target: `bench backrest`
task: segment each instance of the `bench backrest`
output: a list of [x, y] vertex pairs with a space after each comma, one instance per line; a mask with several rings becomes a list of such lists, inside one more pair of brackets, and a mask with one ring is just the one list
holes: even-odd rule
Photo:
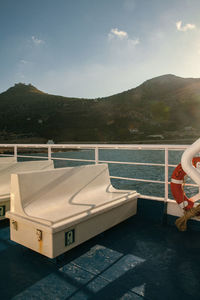
[[0, 157], [0, 164], [8, 163], [12, 163], [17, 162], [17, 160], [15, 156], [10, 156], [12, 157]]
[[12, 195], [11, 200], [11, 211], [21, 214], [24, 214], [24, 209], [31, 203], [37, 200], [37, 205], [41, 200], [41, 205], [45, 202], [50, 205], [51, 202], [56, 202], [59, 206], [59, 201], [63, 201], [66, 197], [68, 198], [79, 193], [84, 193], [87, 197], [87, 193], [94, 191], [94, 194], [110, 185], [110, 180], [108, 168], [107, 164], [101, 164], [97, 165], [89, 165], [77, 167], [71, 167], [35, 172], [29, 172], [16, 174], [12, 174], [11, 181], [11, 191]]
[[0, 173], [4, 170], [8, 169], [9, 167], [17, 163], [15, 162], [11, 162], [13, 163], [0, 163]]
[[43, 161], [34, 161], [20, 162], [4, 164], [4, 168], [1, 168], [0, 171], [0, 196], [2, 196], [6, 195], [10, 193], [11, 175], [13, 173], [23, 172], [27, 171], [36, 170], [53, 169], [54, 167], [53, 161], [49, 160]]

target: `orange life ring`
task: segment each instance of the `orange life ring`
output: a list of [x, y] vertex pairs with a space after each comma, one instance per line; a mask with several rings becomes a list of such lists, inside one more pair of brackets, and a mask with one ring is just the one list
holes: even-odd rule
[[[183, 187], [184, 178], [186, 174], [182, 168], [181, 163], [174, 169], [174, 170], [171, 177], [171, 191], [174, 198], [179, 205], [179, 206], [185, 210], [189, 210], [190, 209], [194, 206], [194, 202], [186, 196], [184, 192]], [[200, 162], [200, 157], [194, 157], [192, 161], [192, 163], [196, 168], [197, 163]]]

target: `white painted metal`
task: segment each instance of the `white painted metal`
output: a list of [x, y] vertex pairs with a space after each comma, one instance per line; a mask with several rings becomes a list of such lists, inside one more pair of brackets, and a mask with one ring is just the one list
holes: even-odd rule
[[[122, 190], [118, 190], [111, 186], [110, 180], [108, 166], [104, 164], [98, 164], [85, 166], [64, 168], [35, 172], [28, 172], [11, 175], [11, 209], [6, 215], [11, 221], [11, 239], [42, 254], [52, 258], [57, 256], [67, 251], [103, 231], [136, 214], [137, 206], [137, 198], [139, 195], [136, 191]], [[69, 245], [65, 245], [65, 234], [74, 231], [75, 235], [75, 239], [73, 243]]]
[[182, 156], [181, 160], [181, 164], [183, 169], [192, 180], [199, 186], [200, 186], [200, 173], [197, 168], [195, 168], [192, 164], [192, 160], [195, 155], [200, 151], [200, 138], [189, 147], [185, 150]]
[[[168, 197], [168, 184], [169, 186], [168, 177], [168, 167], [176, 167], [176, 165], [168, 164], [168, 154], [169, 150], [177, 151], [184, 150], [189, 146], [187, 145], [158, 145], [160, 144], [153, 145], [149, 145], [141, 144], [143, 145], [127, 144], [56, 144], [52, 145], [40, 144], [0, 144], [0, 147], [6, 148], [7, 147], [12, 147], [16, 148], [16, 154], [17, 152], [17, 148], [25, 148], [23, 149], [29, 148], [35, 149], [39, 148], [44, 149], [48, 149], [48, 155], [47, 159], [51, 157], [52, 148], [71, 149], [93, 149], [95, 152], [95, 158], [91, 160], [74, 158], [61, 158], [57, 157], [51, 159], [55, 160], [72, 161], [100, 163], [117, 164], [135, 165], [158, 166], [162, 166], [166, 169], [164, 170], [165, 174], [165, 182], [161, 181], [149, 180], [144, 180], [135, 178], [117, 177], [112, 177], [117, 179], [126, 180], [131, 180], [147, 182], [152, 183], [160, 183], [165, 185], [165, 198], [164, 196], [165, 202]], [[165, 151], [165, 164], [156, 163], [130, 162], [109, 161], [99, 160], [99, 149], [104, 149], [137, 150], [161, 150]], [[45, 157], [38, 156], [19, 155], [18, 153], [18, 157], [28, 157], [37, 159]], [[185, 184], [191, 186], [197, 186], [194, 184]]]
[[183, 184], [184, 181], [183, 180], [179, 180], [172, 178], [171, 181], [172, 183], [179, 184]]
[[59, 160], [74, 161], [78, 161], [82, 162], [80, 161], [87, 162], [94, 162], [94, 160], [90, 159], [92, 160], [85, 159], [81, 159], [75, 158], [77, 159], [69, 158], [53, 158], [53, 160]]
[[168, 197], [168, 150], [169, 149], [165, 148], [165, 201], [167, 201]]
[[95, 164], [98, 164], [99, 162], [99, 151], [97, 146], [95, 149]]
[[119, 164], [132, 165], [136, 165], [151, 166], [165, 166], [165, 164], [151, 163], [147, 163], [131, 162], [125, 162], [115, 161], [111, 161], [99, 160], [99, 162], [104, 163], [108, 163]]
[[[192, 161], [193, 157], [199, 153], [200, 151], [200, 137], [198, 140], [194, 142], [191, 146], [186, 149], [183, 154], [181, 160], [181, 164], [183, 169], [187, 174], [199, 187], [199, 192], [200, 190], [200, 173], [198, 163], [196, 168], [193, 166]], [[190, 199], [194, 202], [199, 200], [200, 198], [200, 191], [199, 193], [195, 195]]]
[[48, 146], [48, 159], [51, 160], [51, 154], [52, 150], [51, 152], [51, 148], [52, 147]]
[[[183, 215], [183, 208], [178, 205], [177, 205], [176, 201], [170, 200], [168, 200], [167, 203], [167, 214], [173, 216], [178, 217], [182, 217]], [[198, 216], [196, 217], [191, 218], [196, 221], [200, 222], [200, 220]], [[186, 205], [187, 207], [187, 203], [185, 203]], [[196, 204], [193, 205], [196, 206]]]
[[166, 182], [162, 181], [154, 180], [144, 179], [134, 178], [124, 177], [110, 176], [110, 178], [119, 179], [125, 180], [136, 181], [140, 182], [153, 183], [158, 183], [163, 184]]
[[168, 149], [177, 151], [184, 150], [189, 146], [187, 145], [170, 145], [164, 144], [166, 145], [156, 144], [151, 144], [153, 145], [148, 144], [144, 144], [140, 145], [136, 144], [56, 144], [52, 145], [42, 144], [0, 144], [0, 148], [8, 148], [15, 147], [15, 146], [19, 148], [28, 148], [32, 149], [37, 148], [47, 148], [49, 145], [51, 148], [76, 149], [96, 149], [94, 148], [103, 149], [120, 149], [125, 150], [123, 149], [130, 150], [161, 150]]
[[[10, 195], [11, 175], [13, 173], [23, 172], [27, 171], [36, 170], [53, 169], [54, 167], [53, 161], [30, 161], [26, 162], [17, 162], [0, 164], [0, 207], [6, 206], [5, 207], [5, 212], [9, 210], [10, 208]], [[0, 216], [0, 220], [5, 219], [5, 216]], [[31, 190], [31, 186], [30, 184], [30, 188]]]
[[14, 149], [14, 156], [16, 159], [17, 161], [17, 146], [15, 144]]

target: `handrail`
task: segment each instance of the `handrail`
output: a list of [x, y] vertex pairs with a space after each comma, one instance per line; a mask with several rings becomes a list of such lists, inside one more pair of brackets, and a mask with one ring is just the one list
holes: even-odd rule
[[183, 169], [191, 179], [195, 182], [200, 186], [200, 174], [198, 170], [193, 166], [192, 161], [193, 157], [200, 151], [200, 138], [195, 142], [192, 145], [186, 149], [182, 156], [181, 163]]
[[128, 149], [133, 150], [131, 149], [142, 150], [150, 150], [150, 149], [154, 150], [158, 150], [167, 148], [171, 150], [184, 150], [190, 145], [181, 145], [161, 144], [79, 144], [75, 143], [77, 144], [0, 144], [0, 148], [3, 147], [12, 148], [10, 147], [25, 148], [73, 148], [78, 149], [82, 148], [89, 149], [96, 149], [94, 148], [103, 149], [124, 149], [122, 150]]
[[[164, 167], [164, 181], [158, 180], [143, 179], [137, 178], [122, 177], [114, 176], [109, 177], [122, 180], [129, 180], [141, 182], [164, 184], [165, 188], [165, 193], [164, 198], [163, 196], [164, 201], [168, 201], [169, 195], [168, 197], [169, 191], [168, 193], [169, 184], [168, 179], [169, 167], [174, 167], [177, 165], [169, 164], [168, 158], [169, 150], [178, 151], [182, 151], [188, 148], [188, 145], [178, 145], [144, 144], [0, 144], [0, 148], [13, 148], [13, 153], [15, 157], [17, 157], [48, 159], [68, 161], [77, 161], [98, 163], [119, 164], [132, 165], [151, 166], [160, 167], [158, 166]], [[108, 150], [108, 149], [115, 150], [113, 149], [124, 150], [164, 150], [164, 163], [154, 163], [134, 162], [103, 160], [99, 160], [99, 150], [103, 149]], [[52, 150], [55, 149], [83, 149], [94, 150], [94, 159], [67, 158], [57, 157], [52, 157]], [[18, 148], [23, 149], [47, 149], [47, 156], [34, 156], [30, 154], [22, 155], [18, 153]], [[188, 186], [196, 186], [198, 185], [192, 184], [185, 184]], [[0, 154], [2, 157], [5, 154]]]

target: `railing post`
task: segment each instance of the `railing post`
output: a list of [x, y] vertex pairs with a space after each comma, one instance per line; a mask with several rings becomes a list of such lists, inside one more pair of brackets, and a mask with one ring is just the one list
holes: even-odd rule
[[168, 148], [165, 148], [165, 201], [169, 200], [168, 199]]
[[14, 145], [14, 156], [16, 159], [17, 161], [17, 145]]
[[95, 164], [98, 164], [99, 162], [99, 151], [98, 147], [95, 147]]
[[48, 160], [51, 160], [51, 146], [48, 146]]

